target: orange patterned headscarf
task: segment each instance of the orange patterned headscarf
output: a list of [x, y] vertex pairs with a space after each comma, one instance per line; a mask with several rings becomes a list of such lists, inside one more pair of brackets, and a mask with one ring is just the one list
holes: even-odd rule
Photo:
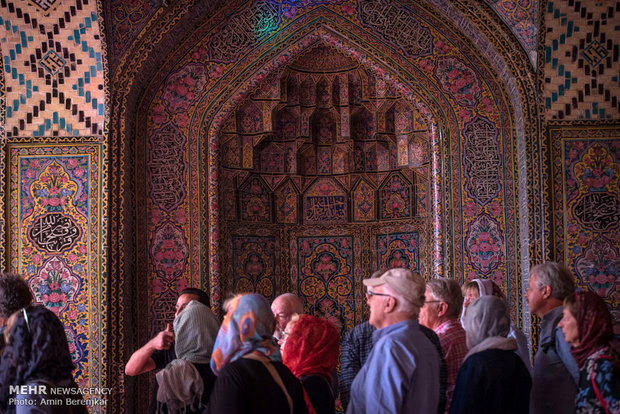
[[281, 355], [272, 337], [275, 326], [275, 320], [268, 301], [264, 296], [257, 294], [246, 294], [235, 298], [229, 305], [228, 311], [223, 321], [217, 336], [211, 358], [211, 368], [217, 376], [225, 365], [251, 352], [256, 351], [273, 361], [281, 361]]
[[288, 337], [283, 350], [283, 362], [297, 378], [306, 375], [321, 375], [331, 381], [331, 376], [337, 365], [339, 353], [339, 338], [337, 329], [329, 322], [323, 318], [307, 315], [301, 315], [297, 323]]

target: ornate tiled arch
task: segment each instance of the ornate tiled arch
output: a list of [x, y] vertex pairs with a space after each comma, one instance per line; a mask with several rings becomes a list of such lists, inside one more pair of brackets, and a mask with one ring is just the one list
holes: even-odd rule
[[[413, 104], [418, 106], [419, 110], [427, 114], [427, 121], [432, 124], [437, 123], [431, 113], [440, 112], [436, 107], [433, 112], [422, 102], [415, 98], [416, 94], [411, 86], [405, 85], [403, 81], [380, 61], [361, 53], [359, 46], [355, 49], [347, 50], [348, 39], [330, 28], [321, 24], [311, 30], [294, 43], [294, 47], [301, 44], [304, 48], [298, 48], [295, 54], [289, 52], [291, 44], [280, 45], [283, 54], [288, 55], [284, 58], [276, 54], [270, 57], [263, 66], [248, 68], [245, 81], [238, 82], [238, 86], [219, 100], [214, 102], [207, 100], [209, 104], [204, 113], [195, 118], [208, 121], [208, 132], [205, 136], [208, 143], [209, 153], [209, 159], [207, 164], [209, 181], [208, 188], [208, 205], [218, 205], [217, 185], [218, 181], [217, 172], [217, 141], [218, 133], [223, 123], [239, 102], [257, 87], [256, 76], [252, 77], [251, 74], [260, 73], [260, 79], [268, 78], [270, 73], [276, 72], [288, 62], [318, 41], [324, 42], [355, 59], [372, 70], [375, 74], [385, 77], [395, 84], [401, 93], [409, 98]], [[217, 240], [219, 218], [217, 209], [209, 209], [209, 241]], [[211, 271], [210, 277], [212, 297], [219, 298], [220, 275], [216, 272]], [[220, 265], [217, 244], [210, 244], [210, 269], [219, 269]], [[192, 130], [205, 131], [205, 125], [194, 125]], [[444, 113], [440, 118], [447, 118]]]
[[[537, 141], [536, 128], [528, 124], [521, 112], [526, 102], [535, 101], [530, 73], [508, 57], [509, 52], [499, 47], [506, 30], [486, 27], [479, 22], [472, 24], [465, 6], [477, 5], [477, 1], [461, 1], [451, 8], [456, 13], [440, 15], [430, 4], [439, 9], [438, 0], [419, 6], [433, 25], [453, 32], [455, 45], [464, 51], [474, 51], [481, 38], [491, 38], [495, 47], [485, 59], [472, 61], [474, 65], [481, 67], [489, 78], [499, 77], [501, 81], [491, 86], [494, 103], [501, 106], [500, 113], [504, 114], [507, 122], [500, 128], [502, 136], [512, 137], [516, 129], [516, 142], [509, 140], [500, 149], [510, 154], [519, 146], [519, 160], [518, 177], [526, 181], [529, 173], [525, 168], [526, 161], [525, 148], [532, 145], [529, 141]], [[169, 69], [182, 64], [183, 56], [191, 52], [191, 47], [196, 44], [195, 39], [207, 36], [224, 18], [221, 14], [213, 16], [203, 27], [191, 26], [194, 31], [192, 43], [183, 45], [179, 38], [167, 38], [162, 34], [166, 29], [166, 18], [171, 25], [184, 20], [179, 10], [181, 3], [176, 2], [171, 7], [176, 14], [158, 16], [151, 29], [153, 43], [149, 44], [148, 30], [140, 40], [143, 45], [135, 44], [115, 77], [115, 83], [129, 83], [128, 93], [115, 96], [115, 105], [120, 108], [118, 122], [113, 133], [115, 153], [122, 160], [122, 153], [131, 147], [134, 133], [138, 144], [147, 137], [143, 127], [148, 125], [148, 107], [156, 98], [166, 73], [155, 70], [156, 63]], [[213, 75], [218, 77], [216, 88], [209, 87], [203, 98], [208, 104], [198, 110], [195, 106], [190, 109], [193, 120], [185, 132], [194, 144], [187, 152], [194, 158], [216, 156], [217, 152], [205, 144], [215, 136], [216, 125], [211, 123], [219, 110], [217, 103], [230, 99], [241, 84], [251, 81], [251, 72], [257, 73], [260, 64], [253, 68], [243, 56], [238, 66], [225, 68], [223, 73]], [[309, 14], [302, 15], [279, 29], [264, 43], [253, 49], [254, 54], [264, 53], [264, 62], [277, 55], [274, 50], [288, 44], [282, 38], [310, 23], [316, 23], [318, 18], [324, 18], [324, 26], [333, 31], [335, 26], [356, 40], [351, 42], [359, 47], [359, 43], [373, 45], [370, 49], [379, 56], [390, 57], [374, 48], [381, 46], [367, 40], [356, 37], [360, 34], [373, 37], [362, 29], [345, 30], [352, 22], [332, 13], [333, 9], [339, 7], [325, 3], [319, 11], [318, 6]], [[420, 85], [416, 92], [427, 95], [429, 112], [436, 111], [436, 119], [442, 118], [442, 123], [433, 128], [446, 139], [459, 131], [458, 117], [462, 116], [449, 109], [450, 105], [446, 104], [444, 110], [439, 102], [447, 102], [438, 88], [433, 87], [433, 81], [425, 88]], [[192, 245], [207, 244], [210, 239], [218, 236], [217, 228], [210, 229], [203, 225], [209, 222], [207, 215], [212, 214], [215, 200], [207, 196], [208, 188], [197, 182], [189, 183], [191, 196], [196, 200], [195, 206], [201, 206], [199, 218], [190, 217], [192, 228], [202, 229], [205, 233], [192, 241]], [[526, 241], [530, 236], [532, 227], [527, 217], [519, 230], [517, 222], [506, 225], [513, 228], [511, 254], [519, 255], [519, 249], [515, 239], [523, 237], [517, 231], [524, 232]], [[208, 260], [213, 260], [213, 252], [197, 251], [200, 256], [197, 264], [189, 264], [188, 272], [195, 275], [206, 274]], [[436, 205], [449, 209], [453, 207], [447, 194], [439, 194], [450, 186], [451, 176], [447, 175], [436, 185], [436, 193], [442, 197]], [[133, 160], [125, 158], [118, 176], [118, 189], [124, 188], [134, 180], [130, 173], [122, 173], [121, 170], [133, 171]], [[179, 50], [164, 58], [156, 56], [150, 61], [159, 43], [181, 43]], [[451, 145], [448, 139], [434, 141], [435, 153], [457, 154], [460, 149]], [[206, 169], [207, 165], [193, 164], [191, 171], [200, 174], [203, 179], [217, 179], [217, 172]], [[447, 232], [460, 231], [461, 237], [465, 232], [449, 218], [444, 221], [440, 214], [435, 219]], [[117, 217], [124, 218], [131, 201], [124, 206], [118, 203]], [[147, 264], [143, 261], [125, 267], [133, 268], [142, 273]], [[149, 240], [138, 230], [138, 248], [147, 244]], [[460, 258], [445, 261], [445, 267], [449, 269], [458, 266]], [[120, 223], [125, 232], [131, 230], [134, 223], [129, 219]], [[392, 61], [392, 66], [400, 67], [403, 56], [399, 55]], [[460, 208], [458, 200], [462, 195], [462, 190], [458, 188], [455, 192], [456, 208]], [[470, 31], [477, 32], [479, 36], [470, 36], [460, 21], [465, 21]], [[440, 259], [446, 250], [442, 247], [435, 254], [435, 259]], [[262, 76], [253, 79], [254, 85], [248, 84], [248, 91], [257, 85]], [[144, 79], [149, 75], [153, 75], [154, 83], [148, 84]], [[526, 193], [523, 199], [528, 206], [531, 198]], [[218, 272], [220, 264], [212, 263], [211, 268]], [[418, 7], [403, 1], [404, 7]], [[435, 237], [440, 240], [441, 232], [435, 232]], [[142, 76], [135, 72], [147, 69]], [[139, 186], [143, 177], [136, 176]], [[458, 175], [458, 169], [447, 171]], [[519, 300], [518, 296], [511, 296], [511, 300]], [[237, 2], [229, 10], [241, 4]], [[231, 109], [237, 103], [231, 101]], [[511, 163], [517, 164], [516, 160], [511, 158]], [[191, 13], [189, 6], [184, 12]], [[115, 234], [122, 234], [122, 228]], [[513, 267], [511, 274], [517, 274]], [[127, 248], [118, 243], [119, 248]], [[378, 58], [382, 64], [386, 61]], [[141, 54], [142, 47], [146, 53]], [[441, 160], [437, 158], [437, 166]]]

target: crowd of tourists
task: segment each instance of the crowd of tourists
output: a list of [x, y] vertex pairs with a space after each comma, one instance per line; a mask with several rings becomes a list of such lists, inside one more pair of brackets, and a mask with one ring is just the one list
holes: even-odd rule
[[[326, 318], [304, 314], [303, 301], [290, 292], [279, 296], [271, 303], [262, 295], [251, 293], [233, 295], [223, 305], [225, 315], [221, 324], [210, 308], [209, 294], [192, 287], [179, 293], [174, 321], [132, 354], [125, 367], [126, 375], [133, 376], [156, 371], [149, 413], [209, 413], [332, 414], [341, 409], [347, 413], [508, 413], [559, 414], [574, 413], [620, 413], [620, 342], [614, 334], [614, 322], [606, 304], [595, 292], [575, 291], [574, 278], [562, 263], [547, 262], [531, 268], [525, 298], [529, 310], [541, 319], [537, 350], [531, 360], [526, 336], [511, 317], [508, 302], [500, 287], [489, 279], [474, 279], [461, 286], [453, 279], [438, 278], [427, 281], [420, 275], [402, 268], [376, 272], [363, 281], [370, 318], [339, 336], [339, 328]], [[85, 407], [69, 400], [66, 407], [40, 406], [46, 387], [77, 388], [71, 373], [74, 369], [63, 326], [55, 314], [42, 306], [32, 304], [32, 295], [25, 281], [18, 274], [0, 276], [0, 413], [84, 413]], [[38, 385], [41, 395], [21, 394], [14, 385]], [[27, 399], [36, 403], [29, 405], [19, 404]]]

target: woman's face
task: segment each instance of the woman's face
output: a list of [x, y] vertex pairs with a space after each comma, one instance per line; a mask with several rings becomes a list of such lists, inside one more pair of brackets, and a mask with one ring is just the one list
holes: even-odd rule
[[563, 317], [558, 324], [562, 331], [564, 335], [566, 342], [572, 345], [572, 346], [576, 346], [579, 342], [579, 333], [578, 324], [576, 318], [572, 314], [566, 305], [563, 310]]
[[470, 303], [474, 301], [480, 297], [478, 290], [472, 287], [471, 287], [467, 289], [466, 290], [464, 298], [464, 306], [467, 307]]

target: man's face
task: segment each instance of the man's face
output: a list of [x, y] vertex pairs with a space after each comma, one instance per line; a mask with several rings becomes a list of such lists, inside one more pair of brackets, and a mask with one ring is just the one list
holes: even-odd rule
[[280, 332], [284, 332], [287, 324], [290, 320], [292, 316], [292, 311], [291, 313], [290, 307], [286, 301], [282, 300], [275, 300], [272, 304], [271, 308], [275, 318], [276, 324], [276, 329]]
[[419, 319], [419, 323], [431, 329], [435, 329], [436, 327], [440, 325], [439, 315], [438, 314], [440, 301], [433, 294], [431, 289], [427, 288], [425, 292], [425, 302], [423, 306], [420, 310]]
[[537, 283], [537, 278], [536, 274], [530, 275], [529, 284], [527, 289], [525, 293], [528, 304], [530, 311], [540, 317], [545, 316], [539, 314], [545, 300], [543, 296], [542, 288], [539, 287]]
[[391, 296], [386, 291], [384, 285], [379, 285], [368, 289], [366, 296], [368, 305], [370, 309], [369, 324], [378, 329], [383, 328], [385, 317], [385, 308], [386, 302]]
[[179, 315], [179, 314], [187, 305], [187, 304], [193, 300], [198, 300], [198, 299], [197, 295], [191, 294], [181, 294], [177, 300], [176, 307], [175, 317]]

